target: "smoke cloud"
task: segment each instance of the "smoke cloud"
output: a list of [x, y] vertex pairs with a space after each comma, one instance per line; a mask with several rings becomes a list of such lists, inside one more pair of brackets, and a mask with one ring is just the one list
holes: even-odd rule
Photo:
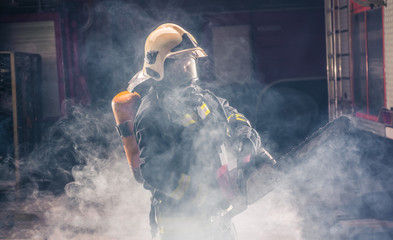
[[[393, 170], [387, 162], [391, 153], [391, 142], [355, 128], [351, 118], [340, 118], [322, 128], [291, 151], [278, 159], [285, 174], [274, 190], [233, 219], [239, 239], [355, 239], [360, 234], [376, 234], [374, 230], [347, 227], [348, 220], [370, 218], [389, 220], [393, 211], [390, 194], [392, 183], [390, 176]], [[49, 132], [44, 143], [29, 156], [25, 169], [44, 176], [48, 184], [47, 191], [37, 191], [43, 184], [37, 181], [24, 193], [28, 196], [20, 212], [38, 214], [40, 223], [29, 229], [18, 228], [11, 237], [29, 236], [33, 239], [150, 239], [150, 228], [148, 224], [148, 214], [150, 206], [150, 193], [142, 188], [132, 177], [123, 152], [122, 144], [113, 127], [114, 119], [107, 103], [100, 107], [82, 108], [74, 107], [69, 118], [58, 122]], [[72, 175], [71, 182], [65, 185], [65, 194], [52, 190], [58, 187], [50, 185], [68, 181]], [[376, 232], [388, 239], [389, 235], [382, 231]], [[74, 166], [69, 166], [68, 162], [74, 162]]]
[[[68, 118], [58, 122], [47, 133], [41, 145], [36, 147], [32, 154], [25, 158], [22, 176], [28, 176], [21, 193], [26, 199], [22, 206], [9, 206], [22, 212], [36, 214], [39, 218], [38, 224], [27, 228], [18, 226], [17, 221], [9, 238], [28, 236], [32, 239], [151, 239], [148, 217], [150, 206], [150, 193], [134, 180], [127, 164], [121, 140], [115, 130], [113, 117], [109, 99], [126, 88], [126, 83], [142, 66], [144, 41], [150, 31], [161, 23], [169, 21], [178, 22], [191, 31], [200, 27], [193, 23], [198, 16], [191, 16], [170, 5], [148, 11], [125, 1], [103, 1], [94, 9], [96, 16], [109, 16], [112, 20], [112, 31], [119, 32], [110, 39], [91, 33], [89, 44], [84, 47], [84, 57], [89, 72], [94, 73], [88, 83], [95, 96], [94, 106], [88, 107], [72, 106]], [[286, 154], [274, 151], [286, 174], [273, 191], [233, 219], [239, 239], [354, 239], [362, 234], [356, 227], [348, 228], [346, 223], [351, 219], [371, 218], [389, 220], [393, 214], [391, 189], [393, 185], [391, 175], [393, 170], [388, 162], [392, 155], [392, 144], [388, 141], [356, 129], [350, 118], [342, 118], [324, 127]], [[220, 96], [237, 101], [232, 103], [242, 112], [252, 113], [250, 99], [243, 101], [231, 91], [223, 91]], [[269, 149], [277, 150], [276, 143], [263, 138], [265, 132], [261, 132], [262, 140]], [[302, 128], [303, 121], [291, 121], [290, 129]], [[256, 89], [251, 86], [243, 92], [255, 94]], [[387, 233], [380, 233], [381, 239], [391, 239]], [[273, 119], [269, 119], [272, 128], [277, 129]], [[268, 113], [260, 118], [269, 118]], [[366, 234], [375, 234], [371, 230]]]
[[[389, 176], [393, 170], [392, 166], [388, 163], [392, 149], [391, 141], [357, 129], [352, 119], [345, 117], [341, 117], [323, 127], [296, 147], [279, 159], [286, 174], [275, 189], [241, 215], [237, 216], [234, 220], [238, 227], [240, 238], [267, 239], [369, 239], [374, 237], [380, 239], [392, 239], [389, 230], [380, 220], [390, 220], [392, 207], [391, 180]], [[364, 223], [364, 219], [374, 219], [368, 225]], [[255, 231], [251, 234], [251, 225]]]
[[[41, 222], [32, 229], [15, 229], [14, 237], [27, 235], [34, 239], [145, 239], [150, 238], [150, 228], [148, 222], [148, 214], [150, 207], [150, 194], [134, 181], [127, 163], [121, 141], [114, 128], [114, 120], [109, 103], [103, 103], [101, 107], [82, 108], [74, 106], [68, 119], [61, 120], [49, 131], [43, 143], [25, 160], [26, 164], [23, 168], [25, 172], [21, 175], [32, 177], [26, 181], [22, 193], [26, 199], [23, 208], [24, 212], [37, 214], [41, 218]], [[65, 185], [65, 194], [60, 188]]]

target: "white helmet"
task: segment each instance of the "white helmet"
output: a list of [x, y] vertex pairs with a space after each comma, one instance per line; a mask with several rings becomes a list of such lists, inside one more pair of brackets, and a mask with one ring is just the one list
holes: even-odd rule
[[128, 91], [132, 92], [135, 87], [146, 80], [151, 78], [156, 81], [161, 81], [164, 76], [164, 63], [167, 58], [175, 58], [186, 53], [192, 53], [197, 58], [202, 57], [206, 57], [207, 55], [202, 48], [198, 47], [197, 41], [195, 39], [191, 34], [178, 25], [171, 23], [166, 23], [161, 25], [148, 36], [145, 43], [145, 56], [143, 69], [136, 74], [129, 82]]

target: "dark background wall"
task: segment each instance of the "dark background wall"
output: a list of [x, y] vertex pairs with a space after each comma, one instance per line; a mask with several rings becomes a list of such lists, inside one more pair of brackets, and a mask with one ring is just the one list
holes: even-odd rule
[[[286, 152], [328, 121], [325, 52], [324, 12], [322, 0], [258, 0], [232, 1], [214, 0], [188, 1], [118, 0], [114, 1], [94, 0], [85, 1], [79, 0], [64, 1], [60, 0], [12, 0], [0, 2], [0, 30], [3, 37], [9, 33], [6, 26], [13, 23], [24, 23], [46, 21], [54, 21], [53, 42], [53, 61], [50, 66], [43, 61], [42, 68], [57, 72], [57, 78], [46, 79], [56, 85], [44, 83], [40, 86], [41, 93], [35, 97], [40, 99], [43, 108], [49, 105], [56, 108], [52, 117], [43, 117], [39, 127], [44, 142], [49, 138], [60, 134], [51, 128], [73, 120], [76, 107], [82, 112], [86, 109], [98, 108], [105, 113], [111, 112], [110, 101], [117, 93], [126, 89], [128, 81], [142, 67], [144, 56], [144, 42], [149, 33], [164, 22], [175, 22], [191, 32], [210, 57], [199, 60], [200, 79], [202, 86], [213, 90], [217, 95], [227, 98], [231, 104], [248, 117], [261, 135], [265, 145], [271, 152], [279, 155]], [[35, 33], [35, 42], [29, 42], [35, 29], [27, 33], [21, 32], [20, 36], [30, 53], [35, 49], [46, 48], [39, 40], [40, 34]], [[58, 160], [69, 170], [78, 160], [68, 154]], [[17, 46], [11, 47], [0, 42], [0, 51], [20, 51]], [[44, 99], [46, 92], [57, 93], [51, 97], [58, 97], [55, 102]], [[20, 131], [30, 131], [27, 127]], [[65, 182], [71, 180], [66, 176]], [[45, 32], [45, 27], [39, 30]]]

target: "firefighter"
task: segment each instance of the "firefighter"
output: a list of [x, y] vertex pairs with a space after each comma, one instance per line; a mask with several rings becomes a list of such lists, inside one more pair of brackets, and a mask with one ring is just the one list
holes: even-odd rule
[[221, 158], [224, 153], [222, 147], [224, 143], [229, 141], [236, 149], [238, 155], [245, 156], [254, 153], [260, 145], [260, 139], [257, 132], [253, 129], [245, 116], [229, 105], [225, 99], [218, 97], [208, 90], [202, 89], [198, 84], [197, 60], [208, 55], [198, 46], [197, 42], [191, 34], [176, 24], [167, 23], [160, 26], [149, 35], [145, 43], [145, 57], [143, 67], [131, 80], [128, 90], [132, 92], [139, 86], [148, 82], [150, 88], [142, 98], [133, 122], [133, 133], [140, 152], [140, 173], [145, 188], [152, 192], [152, 209], [150, 215], [153, 236], [157, 230], [163, 240], [224, 239], [235, 239], [234, 229], [229, 219], [216, 217], [232, 206], [217, 182], [217, 171], [221, 166]]

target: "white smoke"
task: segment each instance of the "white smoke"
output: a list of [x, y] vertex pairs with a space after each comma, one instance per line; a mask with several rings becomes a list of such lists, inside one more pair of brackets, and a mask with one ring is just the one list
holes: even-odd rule
[[[44, 173], [48, 171], [55, 173], [61, 171], [67, 172], [70, 167], [65, 163], [60, 164], [52, 157], [66, 148], [73, 154], [61, 160], [78, 163], [72, 169], [73, 181], [65, 185], [65, 194], [52, 194], [53, 191], [38, 191], [36, 186], [28, 191], [23, 191], [28, 195], [24, 204], [24, 212], [37, 214], [42, 220], [32, 229], [15, 229], [13, 236], [28, 236], [33, 239], [146, 239], [151, 237], [148, 216], [150, 208], [150, 193], [144, 190], [141, 184], [137, 183], [133, 178], [126, 159], [120, 138], [117, 134], [114, 125], [114, 120], [109, 103], [104, 107], [94, 108], [93, 109], [74, 107], [68, 119], [61, 121], [54, 126], [48, 139], [29, 156], [29, 168]], [[56, 179], [56, 173], [51, 175], [45, 175], [48, 180], [54, 184], [63, 179]]]
[[[378, 236], [390, 239], [389, 230], [376, 220], [391, 219], [392, 197], [390, 193], [392, 189], [390, 174], [393, 170], [388, 162], [390, 158], [392, 142], [355, 128], [351, 119], [342, 117], [325, 126], [304, 142], [280, 159], [283, 164], [286, 174], [276, 189], [252, 206], [245, 212], [234, 219], [238, 227], [240, 239], [313, 239], [363, 239], [365, 232], [369, 234], [367, 238]], [[358, 226], [350, 220], [356, 219], [360, 221], [367, 218], [376, 219], [374, 223]]]
[[[37, 191], [39, 183], [35, 183], [24, 193], [29, 195], [21, 210], [37, 214], [41, 218], [40, 224], [30, 229], [16, 228], [10, 238], [26, 235], [31, 239], [151, 239], [148, 216], [150, 208], [150, 193], [133, 179], [127, 163], [121, 141], [114, 128], [115, 123], [109, 101], [96, 101], [98, 107], [84, 108], [74, 107], [70, 113], [69, 119], [59, 121], [44, 140], [26, 160], [28, 166], [24, 168], [45, 176], [50, 180], [48, 191]], [[369, 192], [391, 190], [391, 169], [388, 164], [382, 163], [387, 154], [390, 145], [381, 140], [363, 133], [358, 135], [351, 124], [344, 124], [336, 128], [330, 127], [321, 131], [318, 137], [312, 138], [283, 158], [299, 162], [297, 166], [291, 168], [277, 188], [233, 219], [240, 240], [259, 239], [337, 239], [338, 216], [359, 216], [363, 209], [364, 202], [357, 200]], [[132, 75], [140, 69], [143, 59], [142, 46], [148, 32], [161, 23], [168, 21], [180, 22], [191, 27], [193, 18], [169, 5], [164, 9], [156, 9], [149, 12], [134, 5], [121, 1], [103, 1], [95, 9], [96, 13], [109, 13], [118, 17], [119, 22], [112, 22], [127, 40], [117, 39], [103, 49], [98, 40], [85, 47], [85, 57], [91, 71], [101, 66], [106, 66], [111, 73], [107, 80], [97, 79], [97, 83], [92, 88], [97, 85], [107, 92], [105, 98], [125, 89], [126, 83]], [[378, 214], [386, 208], [377, 201], [368, 200], [374, 213]], [[55, 182], [68, 183], [65, 187], [65, 193], [55, 191], [58, 187]], [[237, 102], [236, 106], [249, 105], [249, 103]], [[353, 234], [341, 229], [339, 234]], [[375, 164], [365, 163], [371, 158]], [[291, 128], [302, 127], [291, 124]], [[379, 151], [367, 151], [374, 148]]]
[[[391, 190], [392, 182], [390, 178], [393, 169], [385, 162], [389, 153], [390, 142], [355, 129], [350, 119], [341, 118], [326, 126], [289, 153], [281, 158], [285, 175], [279, 185], [270, 193], [233, 219], [240, 240], [251, 239], [330, 239], [338, 238], [338, 234], [345, 236], [355, 236], [347, 229], [341, 227], [340, 218], [360, 218], [364, 215], [365, 203], [368, 207], [368, 215], [377, 218], [385, 217], [384, 210], [389, 210], [390, 195], [375, 198], [362, 198], [366, 193]], [[27, 235], [32, 239], [151, 239], [148, 217], [150, 206], [150, 193], [133, 179], [124, 154], [121, 141], [114, 128], [114, 120], [109, 104], [103, 104], [99, 107], [83, 108], [74, 107], [68, 119], [61, 121], [50, 131], [49, 137], [29, 158], [29, 168], [37, 171], [67, 174], [67, 167], [59, 160], [66, 161], [73, 157], [76, 164], [72, 168], [73, 181], [65, 186], [65, 194], [51, 194], [51, 191], [38, 191], [34, 188], [24, 204], [23, 211], [37, 213], [41, 218], [40, 224], [31, 229], [15, 229], [15, 234], [9, 237], [16, 237], [22, 234]], [[53, 174], [48, 177], [55, 183], [59, 174]], [[64, 156], [58, 153], [66, 153], [65, 148], [69, 148], [69, 153]], [[372, 155], [374, 161], [368, 161]]]

